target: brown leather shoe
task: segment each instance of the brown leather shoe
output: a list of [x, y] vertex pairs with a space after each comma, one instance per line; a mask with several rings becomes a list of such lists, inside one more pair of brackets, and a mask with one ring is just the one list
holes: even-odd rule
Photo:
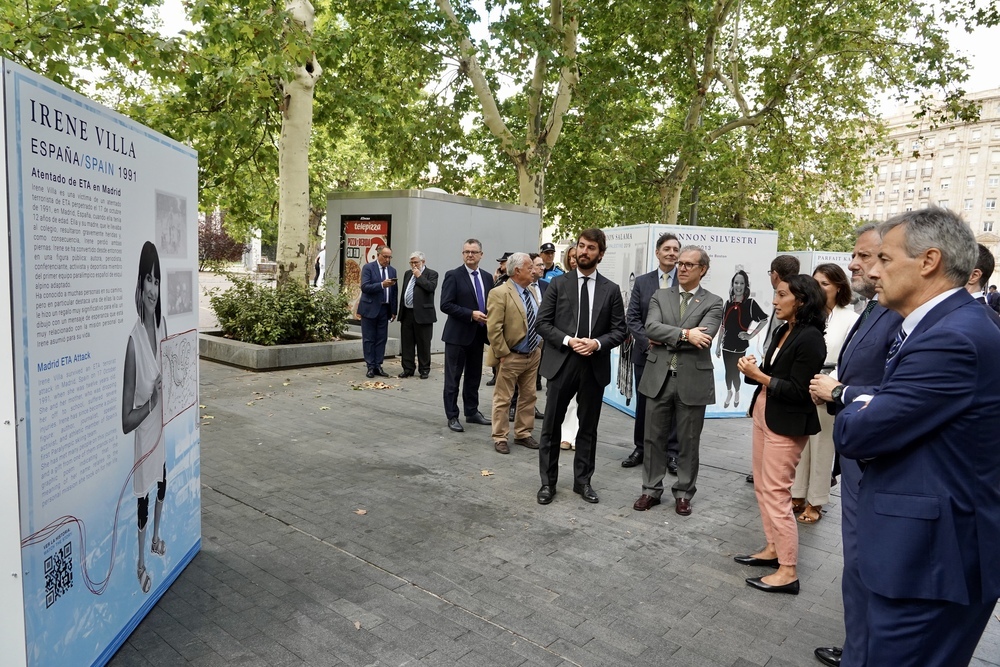
[[686, 516], [690, 515], [692, 511], [690, 501], [684, 498], [676, 498], [675, 501], [675, 510], [677, 514], [682, 516]]
[[523, 446], [527, 448], [537, 450], [539, 447], [538, 442], [530, 435], [525, 438], [514, 439], [515, 444]]
[[633, 509], [637, 511], [646, 511], [661, 503], [660, 498], [653, 497], [643, 493], [633, 506]]
[[494, 441], [494, 447], [497, 452], [503, 454], [509, 454], [510, 452], [508, 445], [505, 441]]

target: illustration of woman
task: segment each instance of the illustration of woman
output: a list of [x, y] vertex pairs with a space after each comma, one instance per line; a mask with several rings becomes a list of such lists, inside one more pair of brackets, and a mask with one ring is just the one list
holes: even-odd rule
[[[738, 360], [745, 355], [749, 345], [749, 341], [763, 329], [769, 317], [750, 295], [749, 279], [746, 272], [740, 268], [733, 276], [728, 300], [725, 304], [723, 321], [719, 333], [715, 352], [717, 357], [721, 356], [724, 362], [727, 391], [724, 407], [728, 409], [730, 402], [739, 407], [740, 376], [737, 366]], [[755, 328], [750, 332], [750, 325], [757, 322]]]
[[145, 535], [148, 518], [149, 490], [155, 481], [157, 489], [150, 552], [161, 557], [165, 554], [165, 542], [158, 536], [166, 486], [165, 454], [162, 439], [162, 379], [160, 363], [160, 344], [167, 334], [161, 311], [160, 287], [161, 273], [157, 250], [153, 243], [145, 242], [140, 255], [135, 298], [138, 319], [130, 334], [125, 357], [122, 406], [122, 427], [125, 434], [135, 431], [134, 447], [136, 464], [133, 475], [133, 493], [137, 497], [138, 543], [137, 577], [143, 592], [148, 593], [152, 583], [145, 567]]

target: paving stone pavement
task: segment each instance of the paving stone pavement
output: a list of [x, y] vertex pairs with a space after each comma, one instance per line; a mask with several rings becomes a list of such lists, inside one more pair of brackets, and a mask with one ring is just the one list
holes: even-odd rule
[[[509, 456], [494, 452], [488, 426], [467, 425], [463, 434], [449, 432], [443, 412], [441, 357], [436, 355], [430, 380], [398, 379], [399, 361], [387, 362], [388, 388], [377, 389], [364, 378], [364, 363], [256, 374], [208, 362], [201, 362], [202, 428], [203, 542], [201, 551], [110, 662], [111, 666], [468, 666], [557, 666], [798, 667], [816, 665], [813, 648], [842, 642], [840, 518], [837, 493], [818, 524], [800, 527], [800, 596], [767, 595], [745, 586], [744, 578], [764, 573], [735, 563], [731, 556], [760, 548], [763, 539], [752, 486], [743, 481], [750, 461], [748, 419], [708, 420], [703, 434], [700, 479], [691, 517], [678, 517], [667, 503], [644, 513], [631, 510], [641, 488], [641, 469], [621, 469], [620, 462], [631, 450], [632, 419], [605, 405], [602, 412], [594, 487], [602, 502], [590, 506], [572, 492], [572, 458], [563, 452], [558, 493], [552, 505], [539, 506], [534, 499], [539, 483], [537, 452], [512, 444]], [[991, 620], [973, 663], [977, 667], [1000, 665], [1000, 615]], [[488, 415], [491, 389], [481, 388], [482, 412]]]

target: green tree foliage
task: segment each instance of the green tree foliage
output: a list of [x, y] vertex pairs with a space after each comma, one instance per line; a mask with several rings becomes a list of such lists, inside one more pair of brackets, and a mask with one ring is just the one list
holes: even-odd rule
[[104, 2], [89, 0], [0, 0], [0, 54], [67, 87], [79, 90], [87, 85], [101, 91], [103, 80], [101, 76], [91, 77], [87, 72], [106, 72], [127, 69], [142, 72], [147, 79], [160, 80], [169, 74], [180, 52], [177, 41], [163, 38], [158, 32], [155, 12], [163, 0], [112, 0]]
[[717, 223], [781, 228], [783, 221], [849, 198], [863, 169], [866, 153], [881, 136], [864, 130], [876, 124], [879, 95], [890, 92], [909, 97], [920, 91], [945, 91], [959, 114], [969, 110], [960, 104], [964, 62], [951, 56], [940, 21], [923, 3], [907, 0], [838, 0], [820, 3], [791, 3], [780, 0], [718, 0], [693, 4], [682, 0], [600, 0], [590, 5], [580, 29], [587, 37], [587, 53], [580, 56], [581, 82], [577, 92], [578, 110], [567, 123], [566, 160], [552, 171], [552, 213], [573, 219], [593, 205], [617, 224], [632, 221], [684, 222], [694, 183], [698, 183], [698, 202], [707, 209], [699, 218]]

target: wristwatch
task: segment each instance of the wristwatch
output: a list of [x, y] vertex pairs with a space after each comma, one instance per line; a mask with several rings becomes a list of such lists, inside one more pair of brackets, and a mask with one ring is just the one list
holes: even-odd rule
[[687, 329], [683, 329], [680, 336], [679, 341], [682, 342], [687, 342], [688, 340], [688, 331]]
[[831, 396], [833, 401], [838, 403], [843, 404], [842, 397], [843, 392], [845, 387], [843, 384], [839, 384], [831, 390]]

